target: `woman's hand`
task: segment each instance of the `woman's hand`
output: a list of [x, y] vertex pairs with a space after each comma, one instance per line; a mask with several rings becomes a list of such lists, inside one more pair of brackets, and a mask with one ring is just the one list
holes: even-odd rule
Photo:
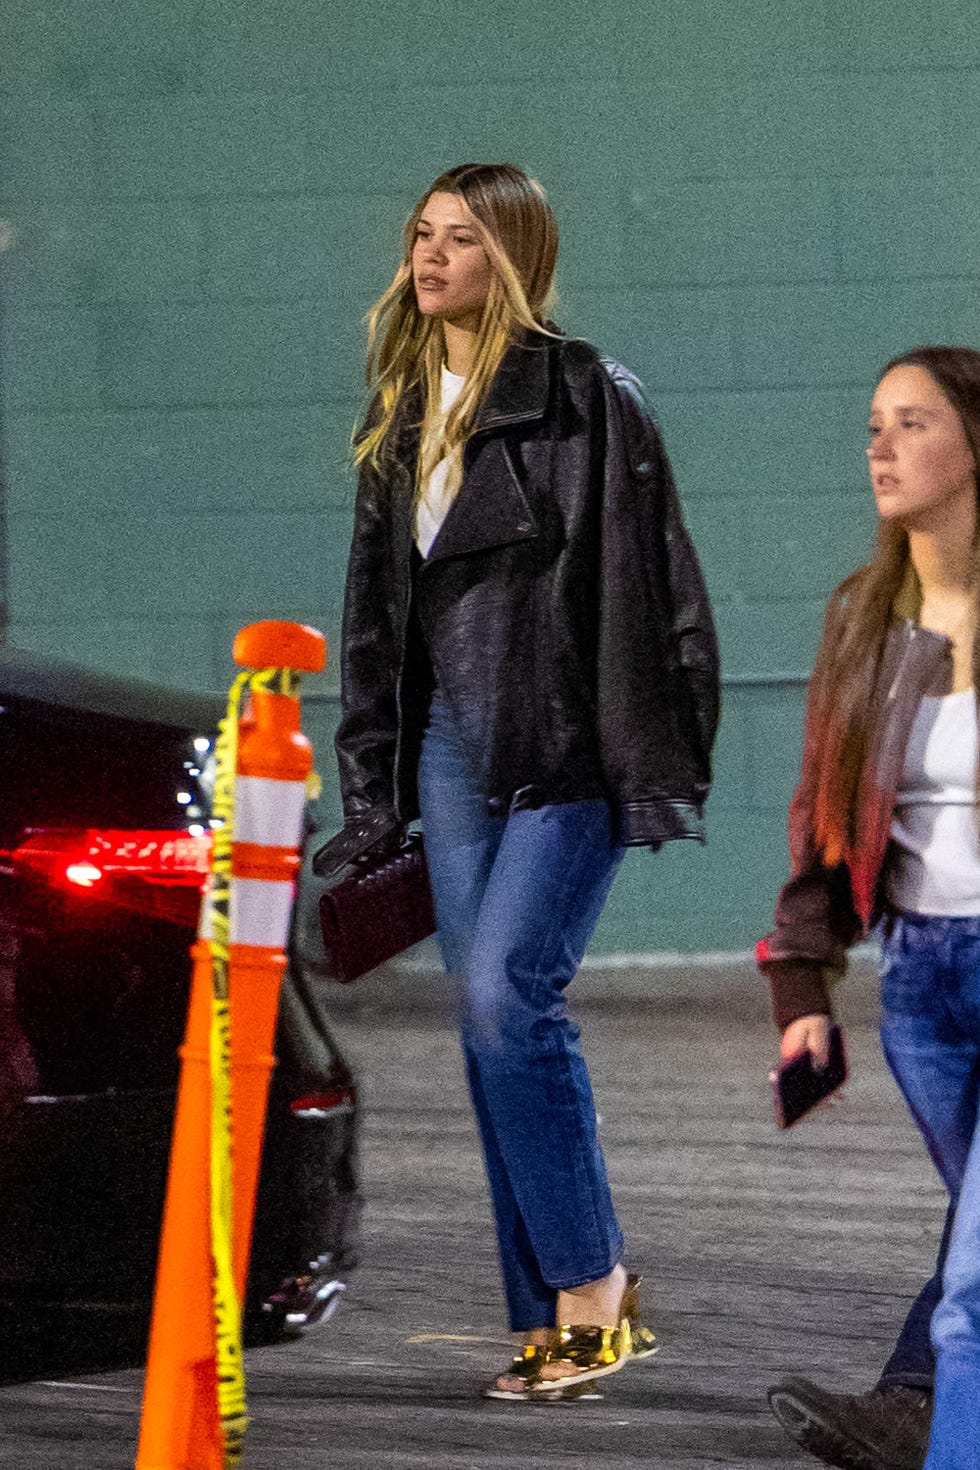
[[825, 1067], [829, 1060], [829, 1044], [832, 1019], [824, 1014], [813, 1014], [798, 1018], [786, 1027], [782, 1035], [780, 1054], [784, 1061], [807, 1051], [811, 1053], [818, 1068]]
[[336, 878], [342, 870], [358, 857], [370, 852], [381, 853], [398, 846], [405, 828], [388, 809], [377, 809], [345, 824], [344, 828], [328, 841], [321, 842], [319, 833], [313, 833], [310, 841], [313, 847], [311, 863], [313, 874], [323, 878]]

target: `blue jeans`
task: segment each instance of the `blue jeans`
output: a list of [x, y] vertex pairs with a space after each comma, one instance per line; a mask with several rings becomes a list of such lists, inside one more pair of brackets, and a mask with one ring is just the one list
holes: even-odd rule
[[623, 851], [614, 844], [611, 811], [604, 800], [579, 801], [491, 817], [480, 789], [479, 754], [466, 746], [447, 703], [435, 693], [419, 766], [420, 805], [441, 950], [447, 970], [461, 979], [461, 1037], [468, 1082], [482, 1144], [494, 1214], [510, 1327], [519, 1332], [554, 1325], [557, 1291], [605, 1277], [622, 1256], [623, 1240], [614, 1212], [599, 1142], [591, 1084], [565, 996], [606, 898]]
[[883, 1387], [899, 1385], [933, 1390], [935, 1375], [935, 1359], [930, 1338], [930, 1326], [933, 1313], [942, 1295], [942, 1277], [947, 1256], [954, 1211], [951, 1205], [947, 1212], [934, 1272], [911, 1306], [900, 1331], [895, 1347], [879, 1378], [879, 1386]]
[[974, 1470], [980, 1459], [980, 1132], [977, 1128], [980, 1087], [980, 918], [948, 918], [903, 914], [886, 924], [882, 969], [882, 1040], [885, 1056], [949, 1193], [955, 1214], [943, 1276], [942, 1296], [932, 1315], [931, 1334], [936, 1356], [935, 1394], [932, 1433], [924, 1470]]

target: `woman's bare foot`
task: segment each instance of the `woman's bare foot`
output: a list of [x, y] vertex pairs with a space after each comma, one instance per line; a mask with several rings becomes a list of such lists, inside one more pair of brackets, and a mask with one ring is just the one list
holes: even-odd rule
[[[596, 1281], [577, 1287], [559, 1291], [557, 1305], [557, 1319], [559, 1323], [577, 1326], [619, 1327], [623, 1298], [627, 1285], [627, 1272], [622, 1264], [617, 1264], [607, 1276]], [[568, 1363], [550, 1362], [542, 1366], [540, 1380], [553, 1382], [576, 1374], [576, 1369]]]
[[[557, 1328], [542, 1328], [530, 1330], [524, 1334], [525, 1361], [532, 1365], [538, 1354], [529, 1354], [527, 1350], [531, 1348], [549, 1348], [557, 1344]], [[503, 1394], [523, 1395], [527, 1387], [527, 1376], [505, 1371], [494, 1380], [494, 1389]], [[536, 1363], [533, 1370], [536, 1377], [537, 1369]]]

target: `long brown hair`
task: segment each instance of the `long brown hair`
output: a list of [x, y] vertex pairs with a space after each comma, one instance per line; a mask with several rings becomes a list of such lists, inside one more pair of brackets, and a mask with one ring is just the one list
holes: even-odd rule
[[558, 246], [558, 229], [542, 188], [513, 164], [468, 164], [453, 167], [439, 176], [418, 200], [404, 228], [402, 260], [390, 285], [368, 313], [367, 383], [374, 393], [373, 408], [355, 443], [355, 463], [368, 459], [376, 465], [404, 392], [422, 383], [426, 403], [437, 405], [444, 346], [438, 321], [419, 312], [413, 287], [411, 260], [418, 222], [430, 197], [437, 192], [460, 196], [471, 212], [492, 268], [491, 284], [477, 334], [474, 353], [465, 388], [450, 413], [441, 434], [441, 453], [458, 453], [472, 429], [474, 418], [505, 353], [520, 327], [548, 335], [545, 325]]
[[[874, 685], [882, 649], [895, 613], [895, 604], [910, 573], [907, 530], [896, 522], [880, 521], [872, 559], [842, 583], [831, 600], [825, 631], [813, 676], [810, 720], [814, 735], [814, 834], [825, 861], [832, 865], [846, 858], [853, 844], [860, 782], [867, 752]], [[888, 361], [879, 375], [879, 381], [894, 368], [913, 365], [927, 371], [959, 416], [974, 456], [980, 499], [980, 352], [965, 347], [923, 346]], [[980, 591], [980, 534], [974, 536], [972, 574], [973, 588]], [[980, 691], [980, 637], [973, 639], [974, 685]]]

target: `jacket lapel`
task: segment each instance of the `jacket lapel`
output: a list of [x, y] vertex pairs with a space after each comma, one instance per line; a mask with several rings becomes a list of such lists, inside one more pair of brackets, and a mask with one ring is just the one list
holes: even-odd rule
[[523, 490], [505, 439], [493, 436], [479, 446], [466, 469], [462, 485], [430, 550], [427, 560], [433, 562], [455, 556], [530, 539], [537, 535], [539, 528]]
[[477, 416], [475, 431], [464, 448], [464, 480], [427, 557], [428, 562], [526, 540], [536, 536], [540, 530], [523, 489], [504, 431], [508, 426], [528, 424], [542, 419], [547, 411], [550, 381], [548, 344], [527, 345], [525, 340], [508, 349]]

